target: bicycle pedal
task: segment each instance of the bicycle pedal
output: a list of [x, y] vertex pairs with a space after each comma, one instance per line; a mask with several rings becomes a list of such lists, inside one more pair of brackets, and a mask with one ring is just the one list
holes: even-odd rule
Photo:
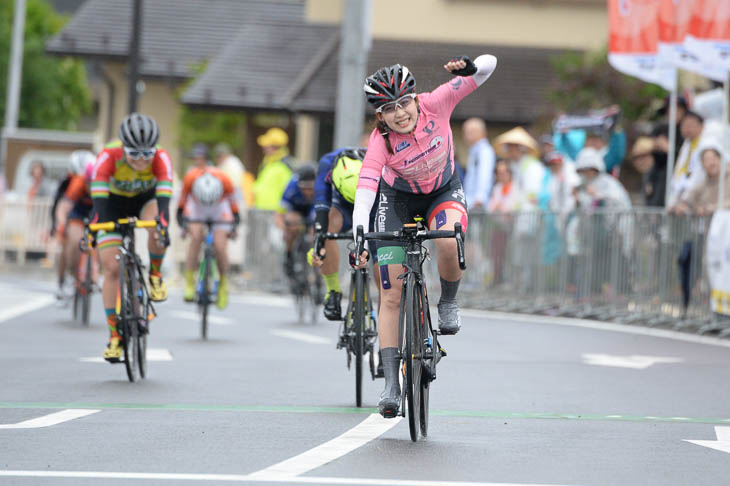
[[447, 354], [446, 350], [442, 347], [440, 347], [440, 351], [441, 357], [446, 357], [447, 355]]

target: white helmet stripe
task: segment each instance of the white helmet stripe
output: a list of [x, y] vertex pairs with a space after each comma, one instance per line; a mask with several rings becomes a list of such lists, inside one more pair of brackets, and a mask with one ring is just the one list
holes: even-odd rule
[[409, 70], [406, 66], [402, 66], [402, 74], [401, 81], [406, 80], [409, 74]]
[[363, 88], [365, 92], [373, 94], [378, 94], [378, 91], [377, 91], [368, 85], [368, 84], [366, 81]]

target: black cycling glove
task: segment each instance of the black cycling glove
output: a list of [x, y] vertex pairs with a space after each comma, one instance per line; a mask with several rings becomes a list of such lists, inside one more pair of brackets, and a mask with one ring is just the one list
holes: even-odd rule
[[473, 75], [477, 72], [477, 68], [475, 64], [471, 61], [469, 57], [465, 55], [461, 56], [452, 58], [449, 62], [465, 61], [466, 65], [464, 68], [457, 70], [451, 72], [451, 74], [464, 77]]
[[176, 214], [176, 219], [178, 224], [181, 228], [185, 228], [185, 220], [182, 207], [178, 207]]

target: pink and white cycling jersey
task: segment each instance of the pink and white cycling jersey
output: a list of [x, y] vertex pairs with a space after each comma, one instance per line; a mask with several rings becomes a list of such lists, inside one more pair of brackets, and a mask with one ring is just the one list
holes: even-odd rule
[[389, 138], [394, 154], [389, 153], [383, 137], [376, 129], [372, 132], [358, 182], [358, 188], [376, 192], [381, 176], [388, 185], [400, 191], [422, 194], [428, 194], [444, 186], [450, 179], [454, 172], [453, 134], [450, 125], [450, 117], [456, 105], [469, 94], [476, 90], [478, 86], [474, 79], [470, 77], [456, 77], [429, 93], [419, 93], [418, 98], [421, 111], [415, 130], [408, 134], [389, 133]]

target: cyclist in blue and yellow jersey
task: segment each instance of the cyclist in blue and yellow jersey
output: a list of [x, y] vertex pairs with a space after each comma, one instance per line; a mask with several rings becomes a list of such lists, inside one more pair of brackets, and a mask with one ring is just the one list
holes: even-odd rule
[[293, 266], [293, 246], [297, 236], [303, 227], [311, 225], [314, 219], [314, 183], [316, 175], [316, 168], [311, 164], [305, 164], [298, 168], [286, 187], [281, 200], [280, 209], [276, 216], [276, 223], [283, 231], [286, 249], [285, 272], [289, 275]]
[[[137, 217], [145, 220], [158, 219], [163, 228], [169, 225], [169, 204], [172, 193], [173, 176], [171, 159], [166, 151], [156, 145], [159, 138], [159, 129], [156, 121], [149, 116], [133, 113], [124, 118], [119, 129], [120, 146], [107, 147], [99, 154], [93, 173], [91, 191], [96, 216], [94, 222], [106, 222], [128, 217]], [[112, 361], [120, 359], [122, 352], [119, 335], [116, 328], [117, 320], [115, 305], [118, 281], [119, 266], [117, 258], [118, 248], [121, 244], [121, 234], [113, 232], [100, 232], [97, 241], [105, 277], [102, 289], [102, 297], [110, 331], [110, 339], [103, 358]], [[168, 242], [160, 240], [158, 232], [152, 227], [148, 242], [150, 265], [149, 279], [151, 300], [158, 302], [166, 300], [167, 292], [160, 270]]]
[[[352, 229], [352, 216], [354, 199], [362, 162], [366, 152], [366, 148], [341, 148], [326, 154], [320, 159], [315, 186], [315, 222], [319, 224], [322, 232], [346, 232]], [[313, 255], [313, 264], [319, 267], [327, 289], [324, 307], [324, 315], [329, 320], [342, 320], [341, 302], [342, 294], [339, 279], [339, 248], [336, 240], [326, 240], [323, 255]], [[371, 213], [371, 225], [375, 213], [374, 209]], [[378, 280], [378, 270], [376, 265], [375, 275]], [[327, 258], [318, 258], [326, 254]]]

